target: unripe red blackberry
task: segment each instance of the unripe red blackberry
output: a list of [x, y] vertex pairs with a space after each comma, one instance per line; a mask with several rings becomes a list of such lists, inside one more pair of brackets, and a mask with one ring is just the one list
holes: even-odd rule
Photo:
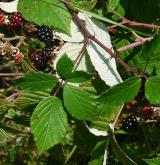
[[132, 115], [129, 116], [125, 119], [122, 121], [122, 128], [126, 131], [130, 131], [135, 130], [138, 126], [138, 121], [136, 116]]
[[22, 28], [23, 26], [23, 20], [22, 15], [18, 12], [13, 12], [10, 16], [10, 23], [9, 28], [11, 29]]
[[47, 26], [43, 25], [40, 27], [38, 27], [37, 34], [38, 39], [41, 41], [47, 42], [52, 41], [53, 37], [53, 34], [52, 29], [51, 29]]
[[153, 107], [145, 107], [142, 109], [142, 113], [145, 118], [151, 117], [153, 115], [154, 111]]
[[4, 24], [5, 20], [5, 17], [4, 13], [0, 12], [0, 25]]

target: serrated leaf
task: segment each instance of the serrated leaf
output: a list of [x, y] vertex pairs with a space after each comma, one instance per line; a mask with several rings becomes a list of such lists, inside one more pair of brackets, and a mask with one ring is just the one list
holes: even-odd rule
[[36, 105], [45, 98], [49, 97], [50, 95], [50, 94], [39, 91], [35, 92], [26, 91], [22, 91], [15, 100], [15, 102], [14, 102], [18, 109], [24, 109], [30, 106], [35, 105]]
[[112, 134], [110, 139], [111, 141], [111, 147], [115, 155], [120, 162], [124, 165], [137, 165], [127, 154], [123, 151], [117, 142], [114, 136]]
[[97, 143], [95, 147], [92, 151], [90, 160], [88, 164], [89, 165], [103, 165], [104, 157], [105, 150], [106, 146], [106, 141], [101, 141]]
[[61, 100], [57, 99], [59, 98], [53, 97], [51, 96], [41, 101], [35, 109], [31, 118], [31, 129], [38, 148], [38, 151], [40, 154], [47, 150], [53, 146], [61, 142], [63, 139], [65, 135], [67, 128], [67, 116], [63, 108]]
[[18, 4], [18, 9], [20, 13], [21, 11], [22, 16], [27, 20], [31, 22], [33, 22], [39, 25], [44, 25], [51, 26], [68, 34], [70, 34], [70, 30], [71, 16], [69, 12], [64, 4], [58, 0], [20, 0]]
[[56, 69], [58, 74], [64, 79], [68, 79], [67, 78], [71, 73], [74, 67], [74, 65], [72, 61], [67, 55], [68, 54], [64, 54], [58, 61], [56, 65]]
[[138, 77], [134, 77], [130, 78], [123, 82], [110, 88], [106, 93], [102, 95], [100, 99], [102, 99], [102, 102], [105, 104], [119, 106], [117, 105], [122, 105], [129, 102], [137, 95], [141, 85], [141, 79]]
[[155, 157], [157, 158], [147, 159], [142, 159], [149, 165], [160, 165], [160, 157]]
[[67, 80], [68, 82], [75, 83], [79, 83], [89, 80], [92, 76], [92, 74], [89, 74], [85, 72], [81, 71], [73, 71], [74, 67], [74, 65], [71, 59], [69, 58], [68, 58], [67, 54], [64, 54], [59, 60], [57, 63], [56, 68], [57, 72], [63, 80]]
[[[115, 59], [111, 58], [110, 54], [108, 53], [98, 45], [95, 42], [91, 41], [87, 48], [88, 53], [90, 57], [92, 63], [102, 80], [108, 85], [111, 86], [115, 85], [121, 82], [122, 82], [122, 80], [117, 70], [116, 66]], [[112, 49], [113, 46], [112, 46], [109, 34], [105, 25], [98, 21], [90, 18], [87, 14], [85, 14], [85, 18], [86, 26], [90, 33], [94, 35], [99, 41], [109, 48]]]
[[77, 119], [82, 120], [93, 120], [94, 118], [95, 113], [96, 115], [96, 110], [97, 110], [95, 101], [91, 96], [90, 94], [77, 88], [68, 85], [66, 86], [65, 87], [63, 93], [64, 104], [67, 110], [71, 115]]
[[150, 77], [146, 80], [145, 85], [145, 95], [147, 99], [148, 99], [151, 104], [160, 104], [160, 76], [154, 76]]
[[31, 73], [25, 73], [23, 77], [16, 80], [15, 81], [15, 82], [17, 86], [18, 87], [25, 90], [34, 91], [46, 91], [48, 89], [53, 89], [56, 85], [58, 81], [54, 76], [49, 75], [45, 73], [35, 72]]

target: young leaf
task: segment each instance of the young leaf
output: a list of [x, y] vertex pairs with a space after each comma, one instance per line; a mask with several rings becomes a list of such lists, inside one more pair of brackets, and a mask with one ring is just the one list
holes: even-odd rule
[[89, 165], [102, 165], [104, 160], [104, 156], [106, 145], [106, 141], [101, 141], [97, 143], [95, 147], [92, 151], [90, 160], [88, 164]]
[[124, 82], [114, 86], [108, 90], [105, 94], [102, 95], [100, 99], [102, 99], [103, 104], [113, 105], [118, 106], [118, 105], [122, 105], [131, 101], [137, 94], [139, 90], [141, 85], [141, 81], [140, 78], [136, 77], [132, 77], [134, 78], [130, 78], [125, 81]]
[[67, 55], [68, 54], [64, 54], [59, 60], [56, 65], [56, 69], [58, 74], [64, 79], [66, 79], [71, 73], [74, 67], [74, 65], [72, 61]]
[[149, 159], [144, 159], [145, 162], [149, 165], [159, 165], [160, 163], [160, 157], [155, 157], [157, 158]]
[[137, 165], [127, 154], [123, 151], [117, 142], [114, 136], [112, 134], [111, 136], [111, 147], [115, 155], [120, 162], [122, 162], [123, 165]]
[[73, 71], [72, 73], [72, 71], [74, 67], [74, 65], [72, 61], [67, 55], [68, 54], [64, 54], [59, 60], [60, 61], [58, 61], [56, 66], [57, 72], [61, 77], [63, 79], [69, 81], [67, 82], [78, 83], [83, 82], [89, 80], [92, 76], [92, 74], [89, 74], [85, 72], [81, 71]]
[[[117, 70], [116, 65], [115, 59], [111, 58], [110, 54], [108, 53], [98, 45], [94, 42], [91, 41], [87, 48], [88, 53], [90, 57], [92, 63], [102, 80], [108, 85], [111, 86], [115, 85], [121, 82], [122, 82], [122, 80]], [[89, 30], [91, 34], [95, 35], [96, 38], [109, 48], [111, 49], [114, 46], [112, 46], [109, 34], [105, 25], [98, 21], [91, 19], [86, 13], [85, 18], [86, 26], [88, 30]]]
[[42, 153], [53, 146], [61, 142], [65, 135], [67, 128], [67, 116], [64, 110], [63, 109], [62, 102], [58, 98], [54, 97], [51, 96], [41, 101], [35, 109], [31, 118], [31, 129], [38, 148], [38, 152], [41, 154]]
[[150, 77], [146, 80], [145, 87], [145, 95], [147, 99], [148, 99], [151, 104], [160, 104], [160, 76], [152, 76], [154, 77]]
[[36, 72], [32, 72], [34, 73], [26, 73], [23, 77], [16, 80], [15, 81], [17, 85], [17, 87], [18, 87], [25, 90], [36, 91], [46, 91], [48, 89], [53, 89], [56, 85], [58, 81], [55, 77], [52, 76], [44, 73]]
[[20, 13], [21, 11], [22, 16], [27, 20], [31, 22], [33, 22], [39, 25], [44, 25], [51, 26], [68, 34], [70, 34], [70, 30], [71, 16], [69, 12], [64, 4], [58, 0], [20, 0], [18, 4], [18, 9]]
[[71, 115], [77, 119], [82, 120], [93, 120], [96, 113], [97, 108], [96, 105], [95, 101], [91, 96], [91, 95], [86, 92], [74, 87], [68, 85], [66, 86], [65, 86], [63, 94], [64, 102], [64, 104], [67, 110]]

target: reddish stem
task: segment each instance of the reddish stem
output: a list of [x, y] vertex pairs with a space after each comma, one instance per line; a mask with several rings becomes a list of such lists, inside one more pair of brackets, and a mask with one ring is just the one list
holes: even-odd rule
[[114, 59], [119, 63], [129, 72], [130, 72], [135, 75], [139, 75], [139, 74], [136, 70], [132, 68], [117, 56], [117, 54], [112, 52], [112, 50], [107, 47], [97, 39], [88, 31], [83, 23], [79, 18], [77, 14], [75, 12], [70, 4], [70, 3], [67, 2], [67, 0], [65, 0], [63, 1], [68, 9], [74, 17], [77, 22], [82, 30], [84, 37], [90, 39], [96, 43], [107, 52], [109, 53], [112, 58], [116, 58]]
[[151, 37], [149, 38], [147, 38], [141, 39], [131, 44], [130, 44], [118, 49], [117, 51], [120, 53], [125, 51], [131, 48], [132, 48], [142, 45], [146, 42], [150, 41], [154, 38]]

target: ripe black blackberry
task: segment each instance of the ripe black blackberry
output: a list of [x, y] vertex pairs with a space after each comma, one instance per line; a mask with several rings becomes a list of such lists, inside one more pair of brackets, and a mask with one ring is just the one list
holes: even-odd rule
[[47, 26], [43, 25], [40, 27], [38, 27], [37, 34], [38, 39], [41, 41], [47, 42], [52, 41], [53, 37], [52, 29], [51, 29]]
[[48, 62], [48, 61], [52, 59], [52, 51], [53, 49], [49, 47], [46, 47], [42, 49], [42, 54], [44, 61]]
[[43, 70], [45, 67], [45, 63], [42, 55], [42, 51], [41, 50], [33, 52], [30, 56], [30, 58], [36, 68], [36, 69], [41, 70]]
[[31, 54], [30, 57], [30, 58], [34, 65], [38, 70], [44, 70], [46, 66], [46, 65], [49, 61], [50, 59], [51, 61], [52, 55], [52, 48], [46, 47], [41, 50], [36, 51]]
[[22, 28], [23, 26], [23, 20], [22, 15], [18, 12], [13, 12], [10, 16], [10, 23], [9, 28], [11, 29]]
[[138, 124], [137, 117], [133, 115], [128, 116], [126, 119], [125, 118], [122, 122], [122, 128], [126, 131], [130, 131], [135, 130], [138, 126]]

